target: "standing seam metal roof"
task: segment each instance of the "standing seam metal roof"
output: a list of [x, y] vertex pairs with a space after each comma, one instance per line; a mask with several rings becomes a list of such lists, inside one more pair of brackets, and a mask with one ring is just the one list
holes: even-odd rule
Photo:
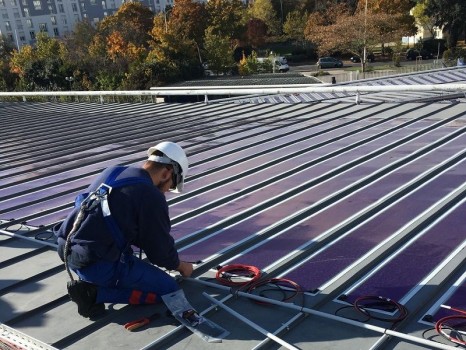
[[[160, 104], [0, 103], [0, 118], [3, 128], [0, 144], [0, 240], [1, 254], [0, 306], [2, 323], [53, 347], [71, 349], [119, 347], [127, 349], [224, 349], [227, 345], [239, 350], [273, 346], [264, 336], [220, 309], [209, 311], [209, 317], [232, 333], [221, 344], [208, 344], [180, 327], [169, 317], [162, 317], [139, 332], [128, 333], [121, 324], [158, 309], [164, 316], [164, 306], [107, 305], [107, 316], [94, 322], [81, 318], [65, 293], [66, 273], [54, 249], [50, 228], [65, 217], [75, 196], [105, 167], [116, 164], [139, 165], [145, 158], [145, 150], [158, 141], [169, 139], [180, 143], [187, 151], [191, 165], [185, 194], [168, 196], [173, 233], [182, 259], [199, 262], [194, 277], [213, 281], [215, 266], [232, 263], [252, 263], [270, 275], [291, 278], [307, 291], [293, 301], [328, 315], [352, 318], [384, 329], [390, 326], [383, 322], [358, 316], [344, 305], [361, 295], [374, 294], [404, 302], [410, 315], [396, 326], [397, 331], [421, 338], [432, 324], [427, 315], [435, 319], [446, 313], [438, 305], [451, 302], [465, 310], [466, 263], [464, 225], [466, 178], [465, 153], [466, 109], [464, 103], [425, 103], [394, 104], [378, 103], [357, 105], [348, 103], [264, 104], [215, 103], [211, 104]], [[265, 306], [190, 281], [180, 283], [194, 305], [201, 311], [211, 304], [202, 295], [202, 291], [225, 299], [225, 303], [271, 332], [302, 349], [368, 349], [380, 343], [383, 349], [412, 349], [425, 347], [323, 317], [311, 316], [285, 308]], [[17, 235], [43, 239], [45, 243], [21, 239]], [[397, 313], [387, 310], [382, 316], [395, 317]]]

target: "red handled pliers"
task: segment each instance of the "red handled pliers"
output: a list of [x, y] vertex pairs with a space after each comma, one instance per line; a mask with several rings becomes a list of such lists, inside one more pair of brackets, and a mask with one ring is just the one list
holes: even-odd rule
[[124, 325], [124, 328], [129, 331], [133, 331], [140, 328], [154, 320], [160, 317], [160, 313], [156, 313], [150, 316], [146, 317], [145, 317], [129, 322]]

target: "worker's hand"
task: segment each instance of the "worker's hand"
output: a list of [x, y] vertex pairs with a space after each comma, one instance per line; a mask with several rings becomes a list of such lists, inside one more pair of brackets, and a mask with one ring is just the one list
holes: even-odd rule
[[177, 269], [176, 270], [180, 272], [183, 277], [190, 277], [193, 271], [193, 265], [190, 263], [182, 261], [180, 261], [180, 263]]

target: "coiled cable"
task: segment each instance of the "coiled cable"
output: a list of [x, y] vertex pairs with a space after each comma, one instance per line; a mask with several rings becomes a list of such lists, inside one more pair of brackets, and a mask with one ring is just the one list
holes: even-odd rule
[[[407, 317], [408, 311], [405, 306], [389, 298], [384, 297], [380, 296], [369, 295], [359, 297], [354, 301], [353, 305], [355, 309], [364, 315], [372, 319], [377, 320], [383, 322], [389, 322], [395, 324], [401, 321]], [[400, 315], [393, 317], [386, 317], [376, 316], [368, 310], [371, 309], [376, 309], [382, 311], [398, 311]]]
[[220, 282], [221, 284], [234, 287], [234, 286], [241, 287], [255, 282], [260, 279], [262, 274], [259, 268], [251, 265], [235, 264], [227, 265], [219, 268], [216, 274], [216, 280]]
[[[436, 322], [435, 327], [436, 332], [444, 338], [456, 344], [466, 346], [466, 340], [464, 336], [466, 328], [466, 311], [456, 308], [444, 305], [441, 305], [441, 307], [455, 311], [459, 312], [461, 314], [455, 314], [443, 317]], [[444, 331], [448, 329], [450, 332], [448, 333]]]

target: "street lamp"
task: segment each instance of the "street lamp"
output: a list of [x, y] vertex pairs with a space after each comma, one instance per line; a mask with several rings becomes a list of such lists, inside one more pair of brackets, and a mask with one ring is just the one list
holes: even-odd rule
[[72, 89], [72, 84], [74, 80], [75, 79], [71, 76], [69, 77], [65, 77], [65, 80], [69, 82], [69, 88], [71, 92]]

